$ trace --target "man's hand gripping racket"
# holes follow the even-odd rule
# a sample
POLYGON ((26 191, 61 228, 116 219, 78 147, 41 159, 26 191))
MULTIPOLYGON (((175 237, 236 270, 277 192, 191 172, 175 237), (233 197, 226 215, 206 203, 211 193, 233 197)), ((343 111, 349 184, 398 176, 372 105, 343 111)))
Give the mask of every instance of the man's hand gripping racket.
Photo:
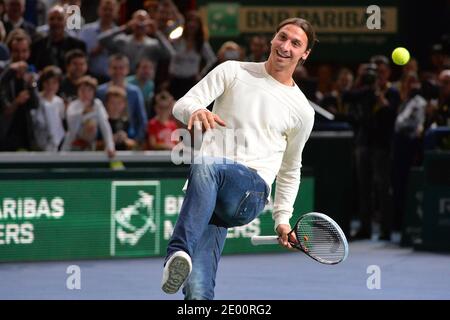
MULTIPOLYGON (((303 252, 318 262, 326 264, 336 264, 345 260, 348 254, 348 244, 345 235, 337 223, 329 217, 321 213, 312 212, 304 215, 299 219, 292 230, 288 233, 288 239, 290 246, 303 252), (296 242, 292 241, 294 235, 297 240, 296 242)), ((251 239, 252 245, 279 244, 279 236, 253 236, 251 239)))

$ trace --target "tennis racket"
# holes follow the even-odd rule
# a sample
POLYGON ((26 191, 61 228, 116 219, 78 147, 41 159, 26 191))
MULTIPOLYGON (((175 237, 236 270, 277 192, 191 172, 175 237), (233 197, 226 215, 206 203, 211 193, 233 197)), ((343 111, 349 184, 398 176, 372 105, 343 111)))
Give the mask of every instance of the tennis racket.
MULTIPOLYGON (((321 263, 330 265, 339 263, 345 260, 348 254, 348 244, 345 235, 337 223, 325 214, 313 212, 302 215, 288 235, 295 233, 298 243, 289 242, 293 247, 303 252, 315 260, 321 263)), ((278 244, 278 236, 254 236, 250 239, 253 245, 257 245, 278 244)))

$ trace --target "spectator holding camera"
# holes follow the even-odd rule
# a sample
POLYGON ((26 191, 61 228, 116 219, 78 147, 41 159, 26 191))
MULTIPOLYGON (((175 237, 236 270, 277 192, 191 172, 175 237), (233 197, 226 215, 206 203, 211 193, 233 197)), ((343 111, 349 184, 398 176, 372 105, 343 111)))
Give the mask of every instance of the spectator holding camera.
POLYGON ((36 75, 33 71, 33 68, 26 62, 30 56, 30 48, 31 40, 27 33, 21 29, 16 29, 10 33, 7 40, 7 44, 11 53, 11 60, 6 66, 0 76, 0 151, 32 150, 34 142, 34 137, 30 111, 37 108, 39 104, 36 79, 36 75))
POLYGON ((157 6, 154 16, 157 27, 166 37, 169 37, 170 33, 174 30, 179 26, 183 25, 185 21, 183 15, 179 11, 177 7, 172 0, 160 0, 157 6))
POLYGON ((377 78, 375 92, 376 102, 374 106, 373 113, 374 117, 373 122, 373 143, 376 153, 380 153, 380 157, 388 162, 389 162, 392 138, 393 138, 395 120, 401 100, 400 99, 400 94, 397 88, 390 83, 391 70, 388 58, 384 56, 374 56, 371 61, 377 66, 377 78))
POLYGON ((145 10, 138 10, 133 15, 132 19, 125 25, 113 28, 100 34, 98 39, 100 44, 113 53, 121 53, 127 56, 130 62, 130 72, 135 73, 136 65, 144 56, 150 59, 156 66, 159 60, 170 59, 175 53, 173 47, 161 31, 157 30, 154 22, 145 10), (125 34, 128 30, 132 32, 131 34, 125 34), (156 37, 156 39, 148 36, 149 35, 156 37))
POLYGON ((356 239, 369 239, 372 235, 372 223, 377 217, 381 227, 380 239, 389 241, 392 225, 392 199, 389 192, 391 185, 391 143, 393 135, 396 115, 400 100, 399 92, 389 81, 391 69, 387 57, 381 56, 376 56, 371 59, 371 63, 360 66, 356 83, 356 88, 350 92, 348 96, 350 105, 349 118, 355 130, 355 163, 358 189, 359 193, 359 213, 361 221, 361 228, 355 236, 356 239), (376 199, 375 204, 372 199, 376 199))

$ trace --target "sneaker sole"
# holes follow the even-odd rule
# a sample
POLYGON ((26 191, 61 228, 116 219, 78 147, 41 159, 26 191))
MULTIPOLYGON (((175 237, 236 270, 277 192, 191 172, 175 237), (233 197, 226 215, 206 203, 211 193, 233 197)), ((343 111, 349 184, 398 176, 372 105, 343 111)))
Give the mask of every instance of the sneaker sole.
POLYGON ((175 257, 171 262, 168 268, 169 274, 167 281, 164 284, 162 288, 163 291, 168 294, 173 294, 177 292, 183 284, 190 273, 190 269, 188 261, 182 257, 175 257))

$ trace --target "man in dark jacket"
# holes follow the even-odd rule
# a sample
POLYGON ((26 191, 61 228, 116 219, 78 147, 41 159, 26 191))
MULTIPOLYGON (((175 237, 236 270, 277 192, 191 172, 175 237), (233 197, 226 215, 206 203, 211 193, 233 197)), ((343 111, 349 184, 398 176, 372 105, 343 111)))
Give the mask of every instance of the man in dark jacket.
POLYGON ((5 29, 7 35, 12 31, 18 28, 22 29, 27 32, 34 41, 36 34, 36 30, 35 26, 31 23, 25 20, 23 16, 25 12, 25 0, 5 0, 5 14, 2 19, 5 29))
POLYGON ((35 65, 38 70, 40 70, 49 65, 56 65, 65 72, 65 56, 68 51, 75 49, 79 49, 86 53, 86 46, 84 42, 67 34, 65 31, 66 21, 66 17, 64 8, 60 6, 54 6, 49 10, 48 17, 49 33, 45 36, 33 43, 32 50, 31 63, 35 65))
POLYGON ((30 55, 30 45, 31 41, 28 35, 22 29, 18 29, 11 32, 7 42, 11 53, 11 62, 7 64, 0 76, 0 151, 7 151, 30 150, 33 145, 33 131, 31 119, 30 110, 38 107, 39 101, 37 93, 35 77, 30 71, 30 67, 26 62, 30 55))

